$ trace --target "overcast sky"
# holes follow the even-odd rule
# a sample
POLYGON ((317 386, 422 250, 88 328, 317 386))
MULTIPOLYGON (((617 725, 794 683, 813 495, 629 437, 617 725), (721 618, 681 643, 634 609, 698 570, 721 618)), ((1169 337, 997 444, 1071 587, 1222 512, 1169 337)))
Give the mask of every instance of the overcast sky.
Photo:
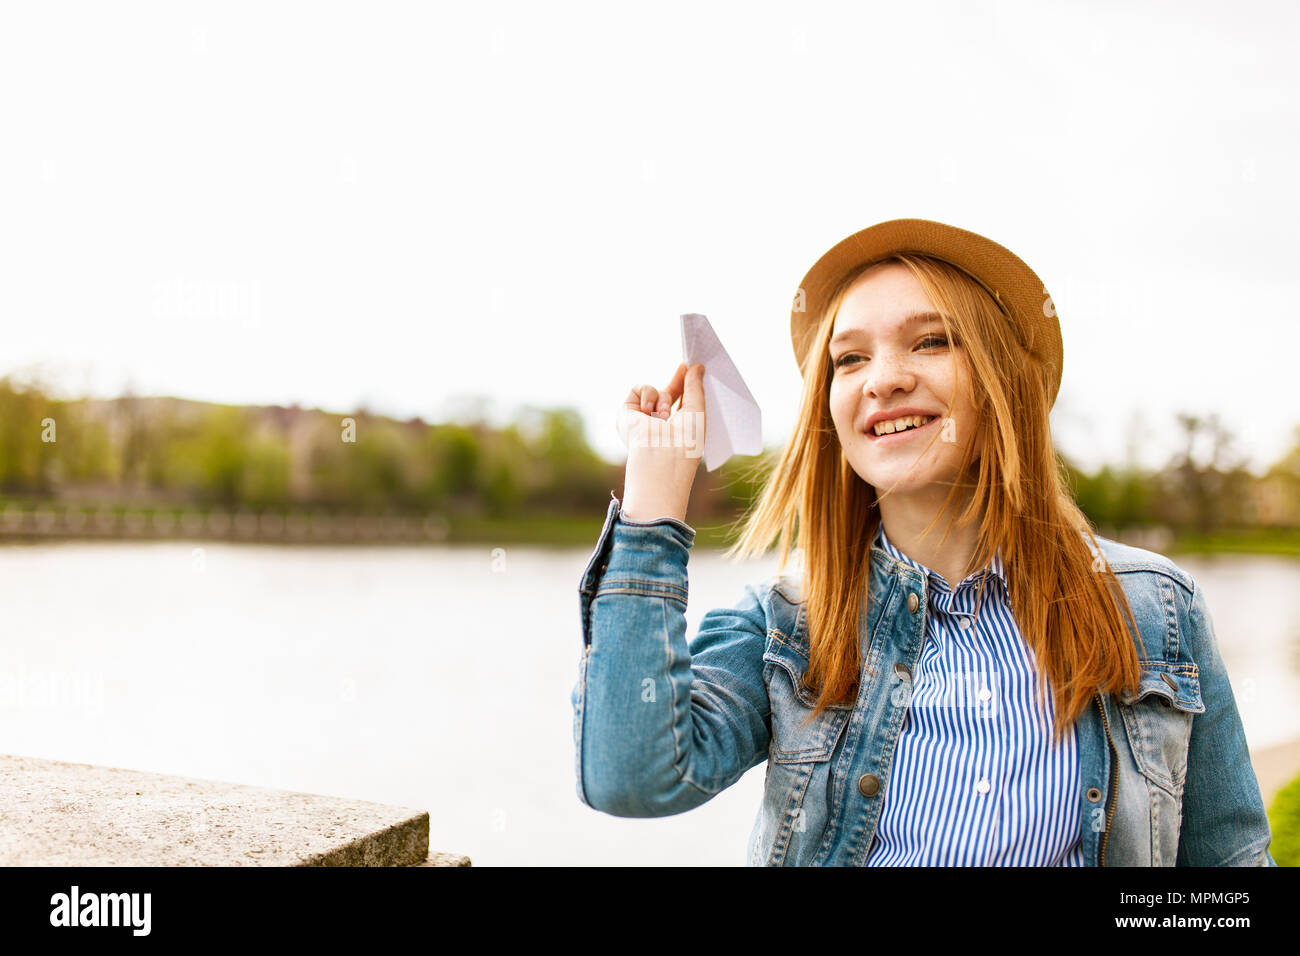
POLYGON ((986 235, 1021 255, 1047 283, 1062 319, 1065 376, 1052 420, 1059 446, 1089 468, 1132 452, 1157 465, 1173 450, 1175 411, 1221 414, 1256 467, 1281 455, 1299 421, 1296 230, 1300 212, 1295 3, 682 3, 26 4, 0 7, 0 315, 0 374, 39 367, 70 394, 134 391, 240 403, 290 403, 435 418, 464 413, 482 395, 498 422, 523 405, 578 407, 600 452, 621 460, 614 413, 632 384, 664 384, 680 359, 679 314, 706 313, 761 404, 767 443, 788 436, 800 388, 787 328, 792 293, 817 256, 846 235, 886 218, 936 218, 986 235))

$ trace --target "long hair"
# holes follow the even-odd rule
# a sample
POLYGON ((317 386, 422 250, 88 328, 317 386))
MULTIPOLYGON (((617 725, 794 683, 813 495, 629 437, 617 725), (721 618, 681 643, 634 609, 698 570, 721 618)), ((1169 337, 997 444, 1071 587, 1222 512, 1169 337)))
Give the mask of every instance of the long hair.
MULTIPOLYGON (((965 444, 963 460, 946 503, 947 527, 979 519, 975 553, 966 574, 985 567, 1001 548, 1012 613, 1037 662, 1040 696, 1050 678, 1055 698, 1055 739, 1060 739, 1087 707, 1094 691, 1138 689, 1137 624, 1119 583, 1102 555, 1093 527, 1069 494, 1064 463, 1055 451, 1049 428, 1050 369, 1023 346, 1001 304, 972 276, 943 260, 911 254, 889 257, 911 270, 942 319, 949 341, 962 345, 979 426, 965 444), (968 502, 959 516, 955 504, 960 490, 968 502), (970 462, 978 445, 977 468, 970 462)), ((873 262, 846 276, 829 301, 802 366, 803 388, 797 422, 784 448, 757 464, 768 471, 760 493, 742 520, 740 537, 726 554, 738 557, 761 555, 778 540, 782 573, 798 548, 810 654, 805 681, 817 694, 813 718, 831 704, 852 705, 863 673, 858 624, 869 598, 870 544, 880 522, 879 500, 890 492, 870 486, 853 470, 842 450, 828 404, 833 371, 828 353, 835 317, 847 289, 873 262)))

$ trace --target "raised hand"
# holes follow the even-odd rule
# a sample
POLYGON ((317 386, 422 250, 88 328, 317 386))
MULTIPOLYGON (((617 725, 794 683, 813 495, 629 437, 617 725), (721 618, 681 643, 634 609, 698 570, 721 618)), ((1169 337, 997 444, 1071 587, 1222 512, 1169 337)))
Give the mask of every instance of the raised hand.
POLYGON ((665 516, 684 521, 691 489, 704 447, 705 429, 705 402, 703 384, 704 365, 689 366, 682 362, 663 391, 648 385, 633 387, 619 412, 619 432, 629 449, 625 478, 623 513, 632 520, 652 520, 665 516))

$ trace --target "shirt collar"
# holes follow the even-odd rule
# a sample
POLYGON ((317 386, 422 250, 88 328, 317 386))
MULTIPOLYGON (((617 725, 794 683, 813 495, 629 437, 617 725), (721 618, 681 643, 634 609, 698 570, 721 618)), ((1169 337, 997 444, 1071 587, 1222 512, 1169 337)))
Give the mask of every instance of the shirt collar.
MULTIPOLYGON (((883 550, 891 556, 917 570, 938 581, 944 580, 940 575, 899 551, 889 540, 882 522, 877 526, 876 539, 883 550)), ((990 574, 1002 582, 1003 586, 1007 588, 1007 580, 1000 547, 995 552, 990 562, 986 567, 984 572, 977 572, 969 576, 966 580, 978 581, 982 573, 990 574)))

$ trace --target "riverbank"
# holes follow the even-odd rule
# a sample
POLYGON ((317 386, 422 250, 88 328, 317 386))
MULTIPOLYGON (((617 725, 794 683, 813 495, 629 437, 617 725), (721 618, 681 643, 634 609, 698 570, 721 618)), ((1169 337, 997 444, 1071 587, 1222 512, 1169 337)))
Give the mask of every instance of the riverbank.
MULTIPOLYGON (((604 520, 604 510, 582 516, 535 514, 526 516, 504 517, 443 513, 417 515, 389 513, 331 513, 320 511, 131 509, 112 507, 49 506, 25 507, 12 503, 0 509, 0 543, 63 541, 229 541, 255 543, 344 545, 349 544, 445 544, 530 545, 564 547, 591 547, 597 539, 604 520)), ((700 526, 697 541, 702 547, 719 547, 726 542, 726 527, 700 526)))
POLYGON ((1300 557, 1300 529, 1271 529, 1266 528, 1227 531, 1211 535, 1184 535, 1175 538, 1169 553, 1192 554, 1227 554, 1231 553, 1272 555, 1284 557, 1300 557))
MULTIPOLYGON (((445 543, 450 544, 525 545, 589 548, 595 544, 604 520, 604 507, 582 515, 539 514, 495 516, 454 513, 402 514, 389 512, 343 513, 304 510, 140 509, 62 504, 32 506, 11 501, 0 507, 0 543, 58 540, 178 540, 313 544, 445 543)), ((1128 528, 1098 528, 1100 535, 1166 555, 1225 554, 1253 554, 1300 558, 1300 528, 1266 528, 1226 531, 1210 535, 1180 534, 1165 528, 1137 526, 1128 528)), ((727 548, 741 528, 738 519, 687 518, 696 533, 696 548, 727 548)))

